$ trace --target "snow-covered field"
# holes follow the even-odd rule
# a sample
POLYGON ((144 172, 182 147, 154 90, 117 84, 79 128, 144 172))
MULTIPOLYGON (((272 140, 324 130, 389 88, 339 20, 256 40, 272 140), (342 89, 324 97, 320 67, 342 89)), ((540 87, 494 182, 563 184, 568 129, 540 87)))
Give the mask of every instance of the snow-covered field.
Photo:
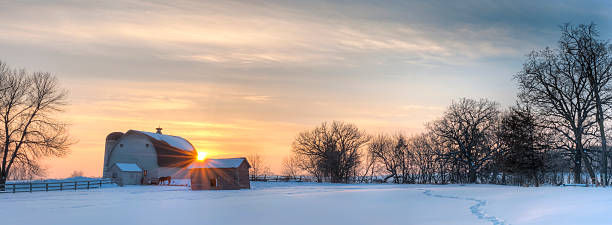
POLYGON ((274 183, 253 182, 251 190, 227 191, 192 191, 185 187, 149 186, 110 187, 100 189, 56 192, 14 193, 0 194, 0 223, 4 225, 21 224, 90 224, 195 224, 228 225, 239 224, 259 225, 282 224, 369 224, 439 224, 443 225, 460 224, 612 224, 612 189, 575 187, 550 187, 530 188, 488 185, 448 185, 442 186, 422 185, 358 184, 274 183))

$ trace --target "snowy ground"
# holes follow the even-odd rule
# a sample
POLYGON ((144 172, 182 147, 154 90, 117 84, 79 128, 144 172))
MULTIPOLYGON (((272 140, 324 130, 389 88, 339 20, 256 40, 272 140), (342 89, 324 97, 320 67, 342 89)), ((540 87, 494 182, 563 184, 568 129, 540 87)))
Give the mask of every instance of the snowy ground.
POLYGON ((286 224, 441 224, 445 225, 458 224, 610 224, 612 220, 612 189, 575 187, 550 187, 532 188, 486 185, 447 185, 443 186, 423 185, 358 184, 353 185, 301 183, 267 183, 253 182, 251 190, 227 191, 192 191, 185 187, 149 186, 110 187, 101 189, 55 192, 15 193, 0 194, 0 220, 2 225, 23 224, 196 224, 226 225, 241 224, 257 225, 286 224))

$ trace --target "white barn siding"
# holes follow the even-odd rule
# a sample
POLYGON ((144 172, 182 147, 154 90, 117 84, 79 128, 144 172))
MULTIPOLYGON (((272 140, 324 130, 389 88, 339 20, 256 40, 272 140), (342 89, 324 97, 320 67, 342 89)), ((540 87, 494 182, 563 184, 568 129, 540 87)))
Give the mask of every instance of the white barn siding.
POLYGON ((160 177, 158 174, 159 168, 157 164, 157 157, 155 149, 147 137, 137 134, 131 134, 122 138, 115 146, 110 154, 108 165, 112 165, 115 163, 134 163, 140 166, 143 170, 147 170, 147 175, 144 179, 156 178, 160 177))

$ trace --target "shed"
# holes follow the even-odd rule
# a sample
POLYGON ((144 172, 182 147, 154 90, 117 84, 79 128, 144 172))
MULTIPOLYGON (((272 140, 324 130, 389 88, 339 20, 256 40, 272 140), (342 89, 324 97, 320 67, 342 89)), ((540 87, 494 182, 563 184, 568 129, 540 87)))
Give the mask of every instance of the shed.
POLYGON ((141 184, 143 176, 143 171, 137 164, 131 163, 115 163, 111 168, 112 177, 115 181, 115 182, 121 186, 126 185, 134 185, 141 184))
POLYGON ((227 158, 223 159, 207 159, 201 162, 194 162, 188 167, 191 175, 191 190, 227 190, 250 189, 249 172, 250 165, 246 159, 247 158, 227 158))

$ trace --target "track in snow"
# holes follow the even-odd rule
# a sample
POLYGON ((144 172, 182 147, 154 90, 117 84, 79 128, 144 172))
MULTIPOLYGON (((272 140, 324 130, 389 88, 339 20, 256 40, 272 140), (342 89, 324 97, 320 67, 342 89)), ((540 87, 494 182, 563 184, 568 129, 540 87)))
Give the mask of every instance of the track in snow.
POLYGON ((478 217, 479 219, 488 221, 492 223, 494 225, 509 225, 502 219, 494 216, 490 216, 486 214, 482 208, 482 207, 486 205, 486 201, 473 198, 466 197, 448 196, 438 194, 434 194, 431 190, 422 189, 420 190, 424 190, 424 194, 431 197, 454 199, 473 201, 477 204, 470 206, 470 210, 472 214, 478 217))

